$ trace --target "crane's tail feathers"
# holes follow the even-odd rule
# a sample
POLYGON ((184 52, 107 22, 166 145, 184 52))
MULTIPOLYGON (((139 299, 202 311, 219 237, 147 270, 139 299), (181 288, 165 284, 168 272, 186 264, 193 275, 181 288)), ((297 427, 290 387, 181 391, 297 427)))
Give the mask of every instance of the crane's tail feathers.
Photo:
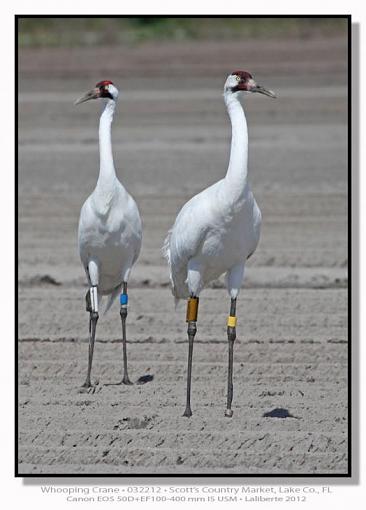
POLYGON ((162 254, 163 256, 167 261, 170 268, 171 263, 170 250, 170 241, 172 233, 172 229, 170 229, 164 241, 162 248, 162 254))
POLYGON ((107 301, 105 309, 103 315, 107 315, 106 314, 112 305, 117 296, 120 294, 122 286, 122 284, 113 289, 111 293, 108 297, 108 301, 107 301))
POLYGON ((163 245, 162 249, 162 253, 168 264, 170 272, 169 276, 170 278, 172 293, 174 297, 175 309, 176 311, 182 298, 185 292, 181 293, 182 287, 185 291, 186 284, 185 279, 186 278, 185 271, 178 271, 178 275, 175 269, 173 278, 173 271, 171 257, 171 252, 170 245, 173 228, 171 228, 168 232, 163 245))
MULTIPOLYGON (((168 264, 169 268, 169 276, 173 295, 175 295, 175 290, 174 281, 172 276, 171 257, 170 247, 170 243, 172 232, 172 227, 168 232, 168 233, 164 241, 162 248, 162 254, 163 256, 166 260, 168 264)), ((179 299, 175 298, 175 309, 177 306, 177 301, 179 301, 179 299)))

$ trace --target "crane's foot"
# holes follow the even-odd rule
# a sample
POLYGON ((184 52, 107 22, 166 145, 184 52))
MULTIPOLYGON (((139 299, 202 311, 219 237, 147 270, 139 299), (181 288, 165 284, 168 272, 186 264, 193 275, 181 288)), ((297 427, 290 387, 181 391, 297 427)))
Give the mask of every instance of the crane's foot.
POLYGON ((78 392, 83 394, 88 393, 86 394, 91 394, 95 393, 95 386, 91 384, 89 386, 85 383, 80 387, 78 392))
POLYGON ((97 391, 99 384, 99 380, 96 380, 94 384, 89 380, 86 380, 79 390, 79 393, 84 393, 93 394, 97 391))
POLYGON ((94 394, 96 392, 97 388, 97 387, 93 385, 88 388, 81 387, 79 390, 79 393, 82 394, 94 394))
POLYGON ((86 380, 82 386, 80 387, 86 389, 87 389, 91 387, 92 385, 90 380, 86 380))
POLYGON ((187 407, 184 412, 182 416, 184 417, 188 417, 188 418, 192 416, 192 412, 190 407, 187 407))
POLYGON ((128 375, 125 375, 122 380, 120 384, 129 385, 133 385, 133 382, 129 379, 128 375))
POLYGON ((226 409, 225 412, 225 417, 231 418, 233 415, 233 410, 231 409, 226 409))

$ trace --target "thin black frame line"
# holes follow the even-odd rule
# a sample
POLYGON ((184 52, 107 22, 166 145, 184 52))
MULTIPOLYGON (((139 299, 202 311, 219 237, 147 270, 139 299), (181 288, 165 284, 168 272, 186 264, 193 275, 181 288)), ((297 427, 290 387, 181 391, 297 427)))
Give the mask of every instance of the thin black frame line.
POLYGON ((316 473, 312 474, 290 473, 277 473, 273 474, 265 473, 263 474, 247 473, 136 473, 133 472, 129 473, 89 473, 34 473, 23 473, 25 474, 16 473, 15 478, 26 478, 92 478, 126 478, 130 479, 137 478, 153 478, 157 477, 166 478, 216 478, 253 478, 257 479, 268 478, 289 478, 310 479, 341 478, 350 478, 348 474, 338 473, 316 473))
POLYGON ((347 379, 348 395, 348 471, 351 477, 352 475, 352 386, 352 311, 352 202, 351 198, 352 194, 352 108, 352 31, 351 17, 348 18, 348 55, 347 53, 348 66, 347 70, 348 74, 348 79, 347 83, 348 93, 347 99, 348 115, 347 120, 348 124, 347 128, 348 158, 348 231, 347 233, 348 253, 348 341, 348 375, 347 379))
POLYGON ((352 58, 352 15, 298 15, 294 16, 288 15, 250 15, 246 16, 196 15, 192 16, 182 15, 175 16, 169 15, 145 15, 148 17, 211 18, 337 18, 347 19, 348 50, 347 54, 348 66, 348 124, 347 128, 348 136, 348 251, 349 276, 348 281, 348 361, 347 381, 348 391, 348 470, 346 474, 336 473, 291 474, 287 473, 272 474, 268 473, 258 475, 253 473, 224 473, 220 474, 212 473, 179 473, 175 474, 137 473, 120 474, 114 473, 89 474, 83 473, 61 473, 23 474, 19 473, 19 447, 18 438, 19 434, 18 411, 19 398, 18 389, 18 270, 17 264, 18 260, 18 112, 18 52, 19 18, 124 18, 141 17, 141 15, 112 15, 108 16, 88 15, 14 15, 15 57, 15 102, 14 106, 15 118, 14 128, 15 132, 15 170, 14 174, 15 194, 15 315, 15 393, 15 478, 63 478, 67 477, 80 478, 132 478, 136 477, 143 478, 159 477, 182 478, 192 477, 197 478, 256 478, 352 478, 352 345, 352 229, 352 186, 352 155, 351 151, 352 145, 352 58))
POLYGON ((15 366, 14 375, 15 410, 15 417, 14 437, 15 441, 15 456, 14 460, 15 466, 15 473, 18 473, 18 457, 19 437, 18 414, 19 399, 18 376, 19 350, 18 352, 18 264, 18 182, 18 125, 19 121, 18 114, 18 34, 18 20, 15 16, 14 31, 14 46, 15 64, 14 69, 15 73, 14 80, 14 87, 15 91, 14 98, 14 139, 15 143, 14 150, 14 162, 15 166, 14 177, 14 237, 15 269, 14 310, 15 339, 14 362, 15 366))
POLYGON ((77 14, 46 14, 36 15, 24 14, 26 15, 18 14, 14 15, 17 18, 76 18, 80 19, 87 18, 99 18, 103 19, 114 18, 133 18, 140 17, 163 18, 187 18, 185 19, 194 18, 240 18, 247 19, 256 18, 269 19, 273 18, 277 19, 288 18, 296 19, 297 18, 301 19, 308 18, 315 19, 313 18, 326 19, 324 18, 344 19, 348 18, 350 20, 352 16, 351 14, 337 14, 331 15, 327 14, 311 15, 306 14, 292 15, 285 14, 283 15, 275 14, 261 15, 263 14, 239 15, 202 14, 192 15, 180 14, 176 15, 162 14, 163 15, 149 14, 143 14, 129 14, 123 15, 117 14, 105 15, 91 14, 87 15, 77 14))

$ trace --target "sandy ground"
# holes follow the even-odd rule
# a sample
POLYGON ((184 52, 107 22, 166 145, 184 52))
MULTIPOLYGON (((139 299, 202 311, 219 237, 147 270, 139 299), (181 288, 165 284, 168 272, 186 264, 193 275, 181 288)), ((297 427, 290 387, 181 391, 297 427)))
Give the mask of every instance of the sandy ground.
POLYGON ((165 44, 126 48, 23 50, 20 55, 19 142, 19 474, 62 473, 208 473, 318 473, 331 474, 347 472, 347 142, 346 40, 340 38, 281 41, 165 44), (279 93, 276 101, 262 96, 246 98, 246 110, 250 133, 250 170, 252 186, 264 216, 261 244, 248 264, 246 281, 238 303, 238 338, 235 347, 233 419, 225 418, 227 355, 226 324, 229 302, 221 279, 202 294, 193 365, 192 419, 183 418, 185 391, 187 347, 184 306, 175 313, 168 285, 168 274, 159 248, 180 207, 192 195, 223 176, 228 162, 230 129, 220 91, 227 73, 237 68, 251 70, 259 82, 279 93), (150 375, 149 382, 128 387, 121 385, 122 353, 118 304, 99 321, 93 371, 97 384, 95 393, 79 393, 87 368, 87 315, 84 310, 85 280, 77 252, 76 235, 79 208, 96 183, 98 164, 97 127, 99 104, 72 105, 72 101, 99 79, 113 79, 121 90, 119 110, 113 129, 115 161, 120 178, 138 202, 145 226, 142 253, 131 277, 128 324, 130 377, 137 383, 141 376, 150 375), (282 418, 263 415, 282 408, 282 418))

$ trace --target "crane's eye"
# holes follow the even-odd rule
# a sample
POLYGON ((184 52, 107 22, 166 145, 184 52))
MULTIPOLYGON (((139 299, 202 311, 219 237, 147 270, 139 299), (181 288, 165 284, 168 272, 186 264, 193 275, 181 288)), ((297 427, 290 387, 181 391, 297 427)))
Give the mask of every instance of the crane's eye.
POLYGON ((241 79, 240 76, 237 75, 236 77, 236 81, 239 82, 240 82, 241 79))

